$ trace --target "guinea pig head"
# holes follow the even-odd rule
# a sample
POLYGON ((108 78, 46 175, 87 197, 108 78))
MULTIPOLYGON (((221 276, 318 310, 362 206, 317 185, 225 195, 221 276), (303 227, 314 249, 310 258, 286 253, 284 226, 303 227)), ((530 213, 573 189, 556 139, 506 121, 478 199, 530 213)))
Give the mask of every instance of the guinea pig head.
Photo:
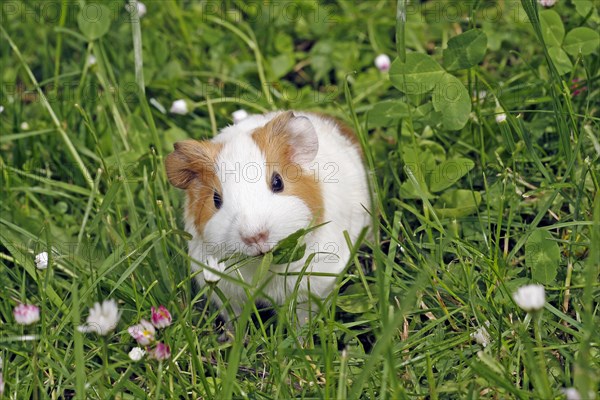
POLYGON ((316 169, 313 164, 318 151, 319 142, 314 127, 308 118, 296 115, 289 111, 277 115, 263 126, 246 131, 242 126, 236 125, 226 128, 228 134, 211 141, 200 141, 188 140, 176 143, 174 152, 166 157, 167 176, 173 185, 187 191, 185 217, 186 229, 194 235, 200 237, 207 253, 223 258, 232 253, 240 253, 252 256, 263 254, 270 250, 281 240, 300 229, 321 221, 323 216, 323 201, 321 187, 315 175, 316 169))

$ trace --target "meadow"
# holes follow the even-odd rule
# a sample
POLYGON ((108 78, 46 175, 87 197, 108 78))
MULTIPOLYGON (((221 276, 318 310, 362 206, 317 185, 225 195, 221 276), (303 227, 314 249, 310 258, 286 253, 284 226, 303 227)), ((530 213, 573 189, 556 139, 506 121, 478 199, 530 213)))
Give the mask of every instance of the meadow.
POLYGON ((598 3, 590 0, 406 1, 165 1, 5 0, 0 5, 0 399, 570 399, 598 399, 600 386, 600 117, 598 3), (260 113, 280 109, 313 110, 333 115, 355 129, 363 151, 373 193, 372 230, 351 246, 352 259, 317 316, 299 332, 293 320, 294 299, 264 315, 249 301, 229 341, 219 341, 219 309, 204 300, 214 288, 194 286, 183 222, 183 193, 169 184, 163 163, 174 142, 188 138, 207 139, 246 113, 260 113))

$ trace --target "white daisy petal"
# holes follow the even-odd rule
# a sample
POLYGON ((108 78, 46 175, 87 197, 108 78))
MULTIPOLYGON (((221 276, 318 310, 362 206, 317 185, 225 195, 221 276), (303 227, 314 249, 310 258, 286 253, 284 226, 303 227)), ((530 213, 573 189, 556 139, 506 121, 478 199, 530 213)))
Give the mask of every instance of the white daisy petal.
POLYGON ((544 307, 545 301, 545 293, 544 286, 537 284, 533 284, 520 287, 513 295, 513 298, 516 304, 522 309, 527 312, 540 310, 544 307))
POLYGON ((83 333, 96 333, 103 336, 107 335, 111 331, 115 329, 119 320, 120 316, 117 304, 114 300, 106 300, 101 303, 95 303, 89 311, 89 315, 86 321, 86 324, 78 327, 78 330, 83 333))

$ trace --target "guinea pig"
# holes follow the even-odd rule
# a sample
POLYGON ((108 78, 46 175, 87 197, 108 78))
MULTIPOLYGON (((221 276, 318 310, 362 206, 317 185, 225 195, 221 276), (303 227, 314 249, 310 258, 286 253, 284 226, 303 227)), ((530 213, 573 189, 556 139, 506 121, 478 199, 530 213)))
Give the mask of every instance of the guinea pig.
POLYGON ((185 140, 175 143, 173 152, 166 157, 166 172, 170 183, 186 192, 184 219, 186 231, 193 236, 188 246, 195 278, 201 287, 208 282, 216 285, 229 303, 234 315, 228 315, 221 298, 213 290, 212 299, 220 308, 222 317, 227 321, 240 315, 250 293, 254 301, 265 301, 281 305, 295 295, 298 321, 301 326, 318 308, 315 299, 324 300, 331 293, 337 276, 343 271, 350 258, 350 250, 343 234, 347 232, 352 244, 369 224, 370 196, 360 145, 351 129, 331 117, 313 113, 296 111, 279 111, 261 115, 252 115, 237 123, 223 129, 210 141, 185 140), (260 269, 262 257, 281 241, 300 229, 318 226, 302 238, 307 250, 302 258, 290 263, 268 266, 268 270, 260 269), (236 262, 240 254, 250 257, 247 262, 236 262))

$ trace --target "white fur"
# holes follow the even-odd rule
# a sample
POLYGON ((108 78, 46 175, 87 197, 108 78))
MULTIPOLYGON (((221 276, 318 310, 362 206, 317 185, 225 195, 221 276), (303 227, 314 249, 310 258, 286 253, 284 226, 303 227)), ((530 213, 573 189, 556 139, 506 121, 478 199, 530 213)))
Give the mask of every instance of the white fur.
MULTIPOLYGON (((340 133, 334 122, 311 113, 293 112, 297 116, 307 117, 318 136, 318 151, 312 163, 308 163, 310 170, 316 171, 323 197, 325 212, 323 222, 330 222, 305 236, 307 250, 304 258, 289 265, 272 265, 263 276, 257 277, 260 263, 254 262, 232 267, 233 262, 217 263, 233 250, 255 255, 270 249, 279 241, 299 229, 308 227, 313 221, 309 208, 300 198, 272 193, 264 176, 265 157, 251 137, 252 132, 274 118, 279 112, 263 115, 252 115, 236 124, 225 128, 212 141, 224 144, 217 160, 217 171, 222 184, 222 206, 206 224, 203 232, 197 232, 187 206, 185 218, 186 229, 193 237, 189 244, 189 253, 191 257, 218 272, 227 274, 236 280, 243 280, 254 298, 282 304, 293 294, 297 279, 297 273, 303 269, 307 257, 312 253, 318 253, 306 272, 327 273, 331 276, 304 276, 300 283, 297 300, 299 305, 313 296, 324 300, 330 293, 337 275, 345 269, 350 253, 342 232, 347 231, 353 243, 361 230, 370 223, 367 210, 370 204, 366 175, 359 151, 352 142, 340 133), (266 247, 246 246, 240 237, 253 235, 266 229, 270 234, 266 247)), ((228 299, 237 317, 247 300, 244 286, 227 279, 219 279, 218 275, 206 269, 195 277, 201 287, 208 281, 215 282, 228 299)), ((193 261, 193 271, 203 270, 202 266, 193 261)), ((221 307, 222 302, 215 294, 212 299, 221 307)), ((299 317, 303 319, 308 313, 299 311, 299 317)), ((302 125, 307 123, 302 117, 302 125)))

